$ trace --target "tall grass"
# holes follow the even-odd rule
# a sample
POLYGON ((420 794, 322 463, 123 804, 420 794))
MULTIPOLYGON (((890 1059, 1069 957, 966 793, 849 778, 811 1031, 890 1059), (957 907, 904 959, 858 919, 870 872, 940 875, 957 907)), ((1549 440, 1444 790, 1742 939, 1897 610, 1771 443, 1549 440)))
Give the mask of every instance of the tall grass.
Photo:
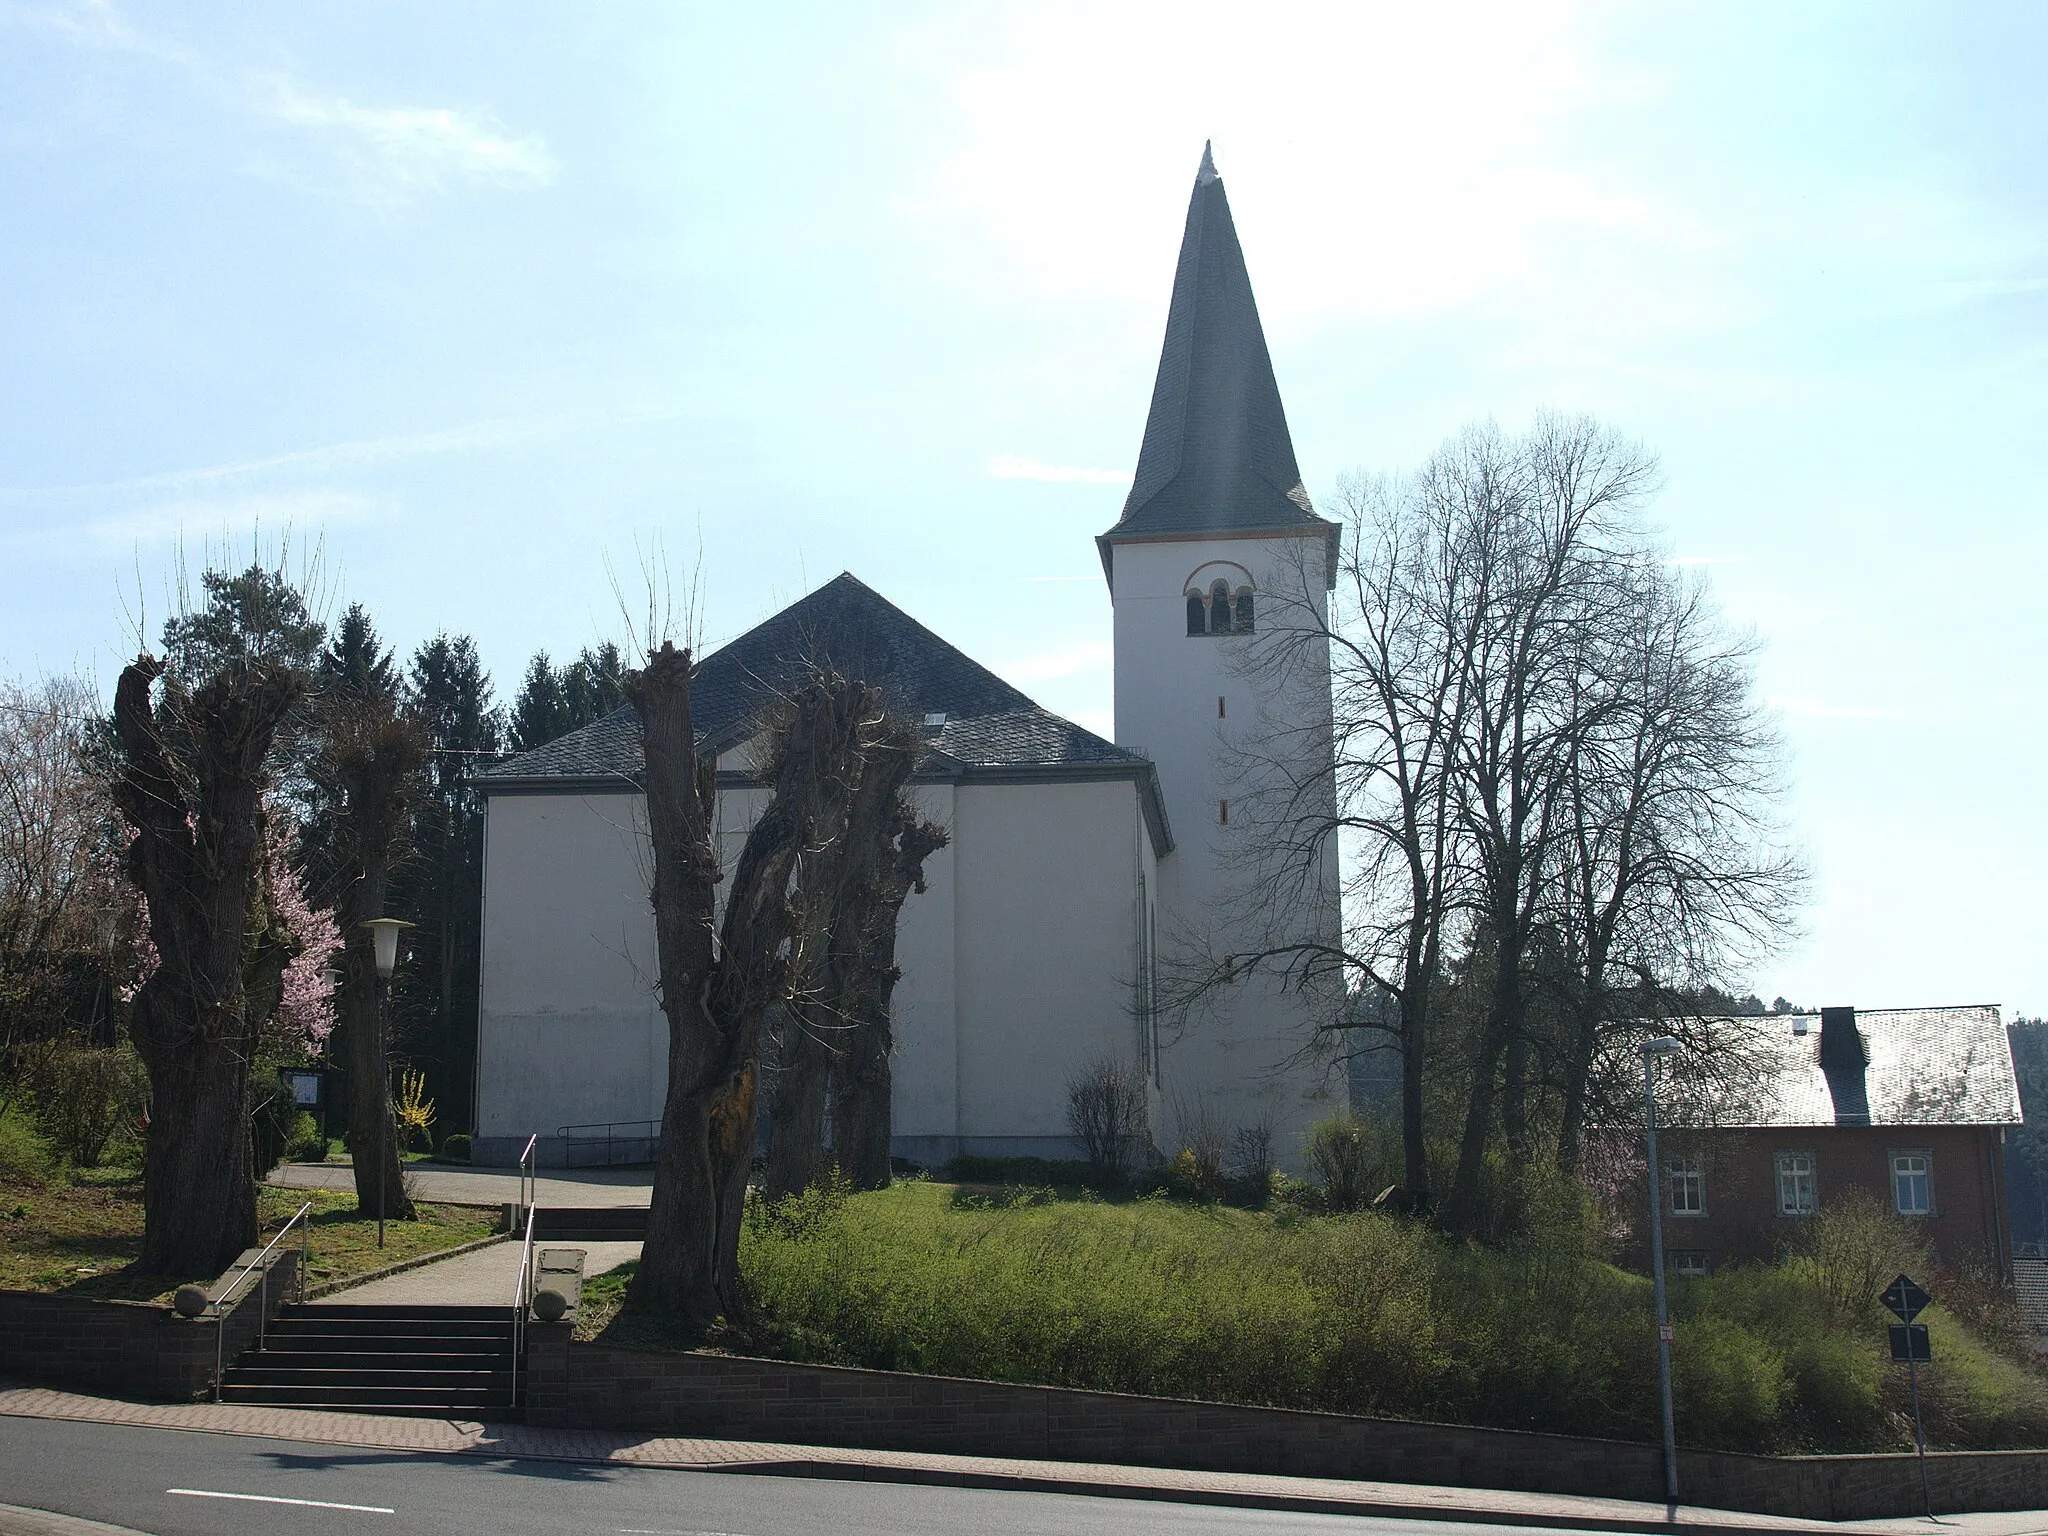
MULTIPOLYGON (((1584 1205, 1552 1199, 1534 1213, 1523 1236, 1502 1249, 1447 1242, 1418 1225, 1376 1213, 1256 1212, 1148 1198, 1118 1205, 1021 1190, 997 1199, 914 1182, 872 1195, 813 1194, 750 1215, 742 1251, 753 1347, 800 1360, 1085 1388, 1646 1439, 1655 1435, 1654 1332, 1650 1283, 1605 1263, 1584 1205)), ((1836 1306, 1810 1263, 1733 1269, 1676 1287, 1675 1379, 1680 1436, 1689 1444, 1753 1450, 1893 1448, 1903 1442, 1898 1398, 1877 1322, 1836 1306)), ((2048 1443, 2048 1394, 2040 1377, 1938 1312, 1930 1418, 1945 1444, 2048 1443)))

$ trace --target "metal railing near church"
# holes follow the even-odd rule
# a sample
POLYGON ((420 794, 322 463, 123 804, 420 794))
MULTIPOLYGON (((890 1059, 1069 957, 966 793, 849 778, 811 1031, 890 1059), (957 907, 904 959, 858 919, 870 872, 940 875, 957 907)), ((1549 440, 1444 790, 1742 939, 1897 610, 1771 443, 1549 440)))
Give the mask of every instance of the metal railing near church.
POLYGON ((558 1134, 563 1139, 565 1163, 571 1167, 592 1167, 644 1165, 654 1163, 659 1144, 661 1122, 657 1120, 595 1123, 559 1127, 558 1134))

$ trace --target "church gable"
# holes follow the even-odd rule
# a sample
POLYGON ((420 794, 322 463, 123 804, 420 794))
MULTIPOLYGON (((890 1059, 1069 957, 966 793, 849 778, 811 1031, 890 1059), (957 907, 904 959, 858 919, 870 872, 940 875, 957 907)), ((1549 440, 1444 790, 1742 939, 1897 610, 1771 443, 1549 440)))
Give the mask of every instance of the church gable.
MULTIPOLYGON (((761 710, 811 666, 820 662, 881 688, 895 706, 923 722, 928 749, 918 777, 925 780, 1013 776, 1127 777, 1139 781, 1156 845, 1169 846, 1151 761, 1045 709, 850 575, 844 573, 700 661, 693 676, 693 706, 700 750, 724 756, 752 736, 761 710)), ((602 720, 488 769, 480 776, 486 791, 636 787, 644 769, 636 719, 628 705, 602 720)))

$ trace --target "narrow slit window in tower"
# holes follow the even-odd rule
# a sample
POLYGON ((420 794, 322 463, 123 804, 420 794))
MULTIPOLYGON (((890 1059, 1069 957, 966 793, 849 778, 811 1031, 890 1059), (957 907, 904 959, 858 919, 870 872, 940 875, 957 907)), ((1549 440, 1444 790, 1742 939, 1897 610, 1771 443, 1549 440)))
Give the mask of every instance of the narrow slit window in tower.
POLYGON ((1218 705, 1218 719, 1226 718, 1226 701, 1224 696, 1219 696, 1217 701, 1218 705))

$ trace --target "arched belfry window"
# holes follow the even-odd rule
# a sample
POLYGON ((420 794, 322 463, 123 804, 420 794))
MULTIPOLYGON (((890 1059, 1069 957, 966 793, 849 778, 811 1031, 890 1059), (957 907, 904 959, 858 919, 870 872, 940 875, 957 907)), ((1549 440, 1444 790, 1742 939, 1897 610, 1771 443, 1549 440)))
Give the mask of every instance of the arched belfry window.
POLYGON ((1232 610, 1230 589, 1227 582, 1219 578, 1212 584, 1210 602, 1210 632, 1216 634, 1226 634, 1232 631, 1232 610))
POLYGON ((1184 588, 1186 632, 1189 637, 1249 634, 1254 630, 1253 588, 1249 570, 1233 561, 1208 561, 1191 573, 1184 588))

